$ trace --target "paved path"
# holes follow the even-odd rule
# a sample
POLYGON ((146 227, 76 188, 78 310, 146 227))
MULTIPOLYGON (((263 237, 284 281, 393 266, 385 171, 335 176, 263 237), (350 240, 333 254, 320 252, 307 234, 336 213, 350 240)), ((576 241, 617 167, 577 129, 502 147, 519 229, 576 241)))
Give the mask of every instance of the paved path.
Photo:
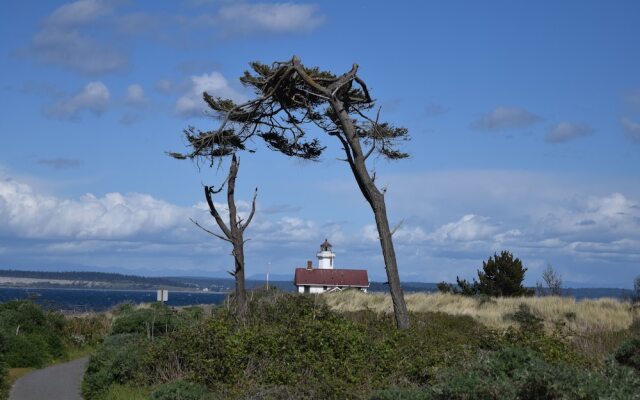
POLYGON ((70 362, 59 364, 29 373, 19 379, 14 385, 11 390, 9 400, 81 400, 80 389, 80 384, 88 361, 88 357, 84 357, 70 362))

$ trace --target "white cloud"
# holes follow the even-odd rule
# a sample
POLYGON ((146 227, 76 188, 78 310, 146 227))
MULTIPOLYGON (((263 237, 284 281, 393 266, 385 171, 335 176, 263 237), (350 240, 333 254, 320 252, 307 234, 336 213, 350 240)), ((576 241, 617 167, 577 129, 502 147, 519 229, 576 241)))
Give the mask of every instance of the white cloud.
POLYGON ((0 219, 3 223, 3 229, 25 238, 115 239, 127 238, 143 234, 161 234, 186 224, 189 214, 193 212, 190 208, 181 208, 144 194, 131 194, 109 193, 101 197, 91 194, 87 194, 78 199, 72 200, 37 193, 29 185, 10 180, 0 181, 0 219))
POLYGON ((154 86, 157 91, 164 93, 170 93, 173 89, 173 85, 171 81, 167 79, 161 79, 156 82, 155 86, 154 86))
POLYGON ((128 62, 127 56, 113 48, 82 34, 78 31, 55 27, 48 27, 39 32, 34 36, 27 54, 42 63, 54 65, 89 74, 104 74, 122 69, 128 62))
POLYGON ((54 65, 92 75, 109 73, 124 68, 128 62, 128 57, 121 51, 115 48, 100 36, 94 34, 94 27, 102 19, 113 11, 115 2, 111 1, 91 0, 80 0, 60 6, 44 20, 41 28, 33 37, 29 46, 20 53, 41 63, 54 65))
POLYGON ((97 115, 101 114, 108 108, 111 97, 109 90, 105 84, 99 81, 88 83, 84 88, 71 97, 59 100, 46 109, 45 111, 48 116, 62 119, 77 118, 83 111, 87 110, 92 112, 97 115))
POLYGON ((431 236, 434 239, 440 241, 473 241, 490 239, 494 233, 498 232, 498 226, 492 223, 488 217, 484 217, 472 214, 467 214, 457 221, 445 224, 437 229, 431 236))
POLYGON ((130 105, 135 106, 140 106, 146 104, 148 100, 145 95, 144 90, 142 86, 138 84, 133 84, 128 86, 125 97, 125 102, 130 105))
POLYGON ((631 238, 640 239, 640 202, 632 200, 620 193, 613 193, 606 196, 591 196, 587 200, 579 202, 571 207, 564 207, 549 213, 541 218, 540 222, 546 234, 559 236, 574 241, 599 241, 606 242, 631 238))
POLYGON ((583 136, 587 136, 593 133, 593 129, 587 125, 570 123, 566 122, 561 122, 551 127, 545 137, 546 142, 551 143, 560 143, 569 141, 583 136))
POLYGON ((282 34, 287 33, 308 32, 312 31, 324 22, 324 16, 317 14, 317 6, 308 4, 278 3, 271 4, 263 3, 255 4, 239 3, 241 4, 223 5, 215 16, 208 18, 203 22, 221 27, 222 33, 226 35, 245 35, 267 33, 273 33, 282 34))
POLYGON ((623 116, 620 121, 628 137, 635 142, 640 143, 640 123, 631 120, 623 116))
POLYGON ((529 127, 542 120, 542 118, 522 108, 500 106, 476 120, 472 125, 473 129, 488 131, 500 131, 509 129, 529 127))
POLYGON ((98 0, 79 0, 74 2, 62 5, 53 12, 46 20, 47 23, 55 25, 73 25, 86 24, 92 22, 98 18, 108 14, 113 10, 113 2, 98 0))
POLYGON ((194 76, 190 77, 190 87, 188 91, 176 101, 174 112, 178 115, 186 117, 195 116, 202 116, 208 108, 203 99, 203 92, 207 92, 212 96, 217 97, 228 98, 239 102, 244 101, 245 97, 228 85, 228 81, 218 72, 211 72, 213 73, 194 76))

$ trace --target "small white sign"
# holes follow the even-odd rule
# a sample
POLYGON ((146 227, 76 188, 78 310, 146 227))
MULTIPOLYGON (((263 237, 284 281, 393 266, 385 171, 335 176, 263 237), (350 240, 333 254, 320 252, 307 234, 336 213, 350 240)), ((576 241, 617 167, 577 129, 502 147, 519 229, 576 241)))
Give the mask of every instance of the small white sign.
POLYGON ((168 290, 162 289, 158 290, 157 291, 157 301, 165 302, 168 301, 168 290))

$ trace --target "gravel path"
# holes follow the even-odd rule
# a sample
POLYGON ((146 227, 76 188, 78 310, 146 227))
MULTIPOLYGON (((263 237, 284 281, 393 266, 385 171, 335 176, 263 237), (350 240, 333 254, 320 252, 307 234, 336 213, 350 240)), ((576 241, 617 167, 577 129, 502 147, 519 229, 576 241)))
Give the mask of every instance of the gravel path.
POLYGON ((10 395, 9 400, 81 400, 80 389, 80 384, 88 361, 88 357, 84 357, 70 362, 59 364, 29 373, 19 379, 12 388, 10 395))

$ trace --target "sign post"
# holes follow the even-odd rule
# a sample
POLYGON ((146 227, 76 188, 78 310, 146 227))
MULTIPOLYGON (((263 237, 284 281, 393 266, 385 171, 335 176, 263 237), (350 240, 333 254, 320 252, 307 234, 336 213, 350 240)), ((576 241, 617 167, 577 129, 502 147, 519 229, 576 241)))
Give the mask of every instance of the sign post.
POLYGON ((168 290, 163 289, 159 289, 158 291, 157 289, 157 301, 161 302, 164 304, 165 301, 168 301, 168 290))

